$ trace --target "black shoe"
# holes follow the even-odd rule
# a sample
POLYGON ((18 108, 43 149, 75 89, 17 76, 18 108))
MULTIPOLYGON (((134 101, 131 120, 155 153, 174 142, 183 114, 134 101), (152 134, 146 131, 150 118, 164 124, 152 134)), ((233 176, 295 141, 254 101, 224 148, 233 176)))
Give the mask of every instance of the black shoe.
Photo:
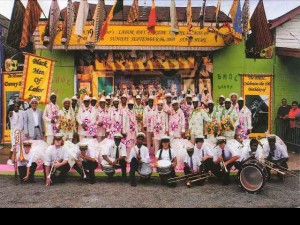
POLYGON ((122 182, 124 183, 128 183, 127 177, 122 177, 122 182))
POLYGON ((92 185, 96 184, 96 180, 91 180, 90 183, 92 185))
POLYGON ((35 184, 36 183, 34 179, 30 179, 32 180, 29 180, 30 185, 31 184, 35 184))
POLYGON ((135 182, 131 182, 131 186, 133 187, 137 187, 137 183, 135 182))

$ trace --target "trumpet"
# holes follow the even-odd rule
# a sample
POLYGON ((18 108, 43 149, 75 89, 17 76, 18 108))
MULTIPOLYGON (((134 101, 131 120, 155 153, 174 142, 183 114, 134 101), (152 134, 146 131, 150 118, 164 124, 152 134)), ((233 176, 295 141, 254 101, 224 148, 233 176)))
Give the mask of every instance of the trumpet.
POLYGON ((210 171, 209 173, 198 175, 196 175, 192 174, 179 177, 175 178, 171 178, 168 180, 168 184, 177 183, 183 181, 185 181, 188 188, 191 188, 192 184, 199 181, 208 179, 209 178, 214 176, 210 171))
MULTIPOLYGON (((87 177, 83 164, 82 164, 82 168, 83 174, 84 175, 83 179, 87 179, 87 177)), ((83 161, 84 160, 80 159, 78 160, 82 163, 83 161)))
POLYGON ((264 160, 263 164, 268 168, 275 172, 276 172, 284 176, 285 176, 285 175, 294 177, 299 178, 300 178, 300 174, 296 172, 292 171, 289 170, 281 166, 278 166, 274 163, 270 161, 266 160, 264 160), (274 167, 279 167, 277 168, 274 167))
POLYGON ((224 169, 227 174, 229 172, 226 166, 225 167, 225 163, 223 159, 220 163, 221 169, 222 172, 224 169))

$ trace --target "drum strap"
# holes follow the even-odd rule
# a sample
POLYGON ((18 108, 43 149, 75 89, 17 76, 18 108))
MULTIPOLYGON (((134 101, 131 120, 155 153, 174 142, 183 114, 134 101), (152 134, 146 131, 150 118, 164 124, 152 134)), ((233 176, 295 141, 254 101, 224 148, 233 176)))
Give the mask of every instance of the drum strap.
MULTIPOLYGON (((169 153, 170 161, 172 161, 172 156, 171 149, 169 149, 169 153)), ((162 148, 160 152, 159 160, 162 160, 162 156, 163 150, 162 148)))

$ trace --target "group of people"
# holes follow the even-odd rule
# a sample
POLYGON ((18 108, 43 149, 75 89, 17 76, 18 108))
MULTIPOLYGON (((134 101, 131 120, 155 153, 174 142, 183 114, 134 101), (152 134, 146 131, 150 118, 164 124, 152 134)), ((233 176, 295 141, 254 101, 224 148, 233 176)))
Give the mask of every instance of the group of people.
MULTIPOLYGON (((111 180, 117 168, 121 168, 123 181, 127 182, 127 163, 131 166, 130 176, 131 186, 136 187, 135 173, 144 164, 150 164, 151 154, 155 155, 154 167, 165 171, 160 173, 163 184, 168 184, 168 179, 176 176, 175 170, 178 162, 176 152, 172 149, 171 142, 175 140, 189 139, 193 147, 186 150, 185 173, 199 174, 210 171, 222 180, 225 185, 229 184, 229 175, 231 167, 239 168, 240 164, 250 157, 252 152, 256 152, 259 146, 258 141, 254 140, 245 144, 252 129, 251 113, 244 103, 244 99, 235 94, 231 94, 229 99, 221 95, 216 106, 213 101, 202 102, 196 96, 188 95, 182 98, 167 93, 163 99, 152 96, 142 101, 141 95, 129 100, 127 95, 117 96, 103 96, 99 99, 86 96, 81 100, 79 96, 63 100, 63 108, 59 110, 56 94, 52 93, 50 97, 50 102, 42 113, 38 108, 38 99, 30 99, 31 108, 24 112, 20 111, 18 102, 14 105, 14 110, 10 112, 10 116, 12 131, 12 152, 16 151, 16 131, 21 131, 24 145, 23 155, 20 157, 20 150, 17 158, 21 180, 34 182, 34 172, 37 166, 36 160, 30 153, 30 147, 35 140, 45 140, 50 147, 46 150, 45 157, 43 164, 47 186, 64 181, 71 168, 75 169, 81 176, 93 185, 96 181, 94 173, 99 164, 111 180), (64 142, 74 142, 78 133, 80 142, 78 143, 74 163, 70 163, 70 155, 64 142), (99 157, 93 148, 86 140, 96 139, 102 149, 99 157), (226 145, 227 141, 238 139, 241 146, 236 148, 226 145), (163 168, 161 161, 167 162, 167 168, 163 168), (217 144, 216 149, 211 143, 217 144), (153 145, 154 152, 150 150, 153 145), (59 177, 55 176, 59 171, 59 177)), ((287 151, 279 145, 272 146, 273 135, 269 140, 269 150, 260 150, 255 157, 260 160, 266 156, 275 163, 285 164, 288 159, 287 151)))

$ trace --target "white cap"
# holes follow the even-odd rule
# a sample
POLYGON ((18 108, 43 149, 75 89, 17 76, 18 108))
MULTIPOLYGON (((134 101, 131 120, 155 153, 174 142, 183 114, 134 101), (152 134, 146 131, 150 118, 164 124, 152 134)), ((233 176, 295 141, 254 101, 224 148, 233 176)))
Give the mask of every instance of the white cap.
POLYGON ((232 96, 236 96, 238 97, 240 96, 236 93, 231 93, 230 95, 230 99, 232 96))
POLYGON ((119 99, 115 97, 113 100, 113 102, 119 102, 119 99))
POLYGON ((114 136, 114 138, 123 138, 123 135, 119 133, 115 133, 114 136))
POLYGON ((136 99, 141 99, 141 97, 142 96, 138 95, 137 94, 136 99))
POLYGON ((108 97, 107 95, 105 99, 107 100, 111 100, 111 98, 108 94, 108 97))
POLYGON ((70 99, 73 100, 78 100, 77 96, 74 96, 70 99))
POLYGON ((79 148, 87 148, 88 147, 88 143, 84 142, 82 143, 80 143, 78 144, 79 148))
POLYGON ((63 104, 67 102, 70 102, 71 104, 71 100, 69 98, 65 98, 62 103, 63 104))
POLYGON ((172 94, 171 93, 167 93, 165 97, 168 98, 172 98, 172 94))
POLYGON ((196 139, 204 139, 206 138, 202 135, 198 135, 200 136, 196 136, 196 139))
POLYGON ((222 95, 218 98, 224 98, 225 100, 225 96, 223 95, 222 95))
POLYGON ((128 105, 134 105, 135 103, 132 99, 128 101, 128 105))
POLYGON ((176 100, 173 100, 172 103, 172 105, 177 104, 178 104, 180 103, 176 100))
POLYGON ((220 136, 221 137, 217 137, 217 141, 220 142, 226 141, 227 140, 226 137, 220 136))
POLYGON ((60 139, 64 137, 65 136, 61 133, 58 133, 54 135, 55 138, 59 138, 60 139))
POLYGON ((228 98, 224 101, 227 102, 232 102, 231 99, 228 98))
POLYGON ((245 98, 241 97, 237 100, 242 101, 244 101, 244 99, 245 98))
POLYGON ((149 98, 149 100, 155 100, 155 96, 151 95, 149 98))
POLYGON ((137 134, 137 138, 141 137, 145 138, 147 136, 142 132, 141 132, 137 134))
POLYGON ((97 99, 98 98, 94 97, 90 100, 94 100, 97 101, 97 99))
POLYGON ((90 101, 90 97, 86 95, 83 100, 84 101, 90 101))
POLYGON ((188 98, 192 98, 192 96, 193 95, 189 94, 185 97, 188 98))
POLYGON ((208 91, 208 88, 204 88, 204 91, 208 91))
POLYGON ((194 97, 192 101, 195 102, 199 102, 199 98, 198 97, 194 97))
POLYGON ((164 104, 164 101, 163 100, 159 100, 157 104, 159 105, 164 104))
POLYGON ((215 103, 211 100, 210 100, 206 103, 209 104, 213 104, 215 103))
POLYGON ((32 104, 34 102, 38 103, 38 100, 35 98, 33 98, 31 99, 29 104, 32 104))
POLYGON ((184 91, 182 91, 182 95, 185 95, 187 93, 184 91))
POLYGON ((170 140, 170 137, 168 136, 164 136, 160 139, 163 140, 170 140))
POLYGON ((55 92, 51 93, 50 98, 53 96, 58 96, 54 93, 55 92))
POLYGON ((124 94, 120 97, 122 98, 126 98, 127 100, 127 96, 128 95, 124 94))
POLYGON ((106 102, 106 99, 102 97, 99 102, 106 102))
POLYGON ((277 136, 273 134, 270 134, 266 135, 266 138, 269 139, 276 139, 277 137, 277 136))

